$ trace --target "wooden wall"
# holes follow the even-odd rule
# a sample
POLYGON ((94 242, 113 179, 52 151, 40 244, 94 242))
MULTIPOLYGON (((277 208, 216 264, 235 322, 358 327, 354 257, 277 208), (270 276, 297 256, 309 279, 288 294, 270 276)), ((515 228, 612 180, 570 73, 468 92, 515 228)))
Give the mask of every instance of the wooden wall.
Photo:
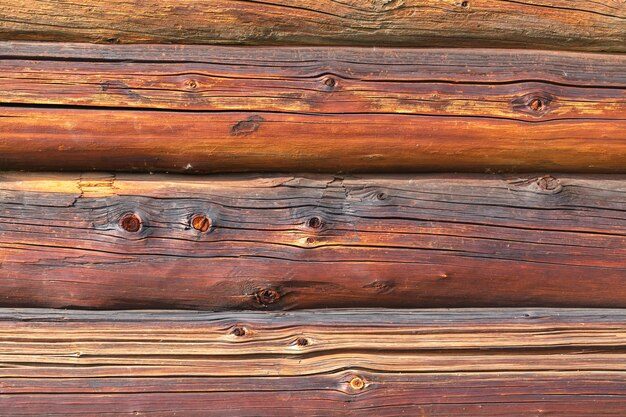
POLYGON ((626 2, 579 0, 317 0, 109 0, 0 0, 0 416, 411 416, 430 417, 493 416, 624 417, 626 405, 626 2))

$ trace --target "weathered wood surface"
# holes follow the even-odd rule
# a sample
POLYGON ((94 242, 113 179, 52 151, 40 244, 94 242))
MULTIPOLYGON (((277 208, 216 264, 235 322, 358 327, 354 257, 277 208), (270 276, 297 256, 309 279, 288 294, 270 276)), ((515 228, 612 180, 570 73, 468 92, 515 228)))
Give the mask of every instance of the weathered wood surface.
POLYGON ((0 306, 115 308, 281 309, 361 306, 371 307, 486 306, 557 306, 626 307, 626 176, 555 176, 435 175, 368 177, 219 176, 213 177, 83 174, 43 174, 3 173, 0 177, 0 306))
POLYGON ((332 0, 275 0, 266 2, 223 0, 160 0, 156 1, 114 0, 103 2, 96 0, 55 1, 33 0, 3 0, 0 12, 0 40, 39 40, 124 43, 274 44, 355 45, 454 46, 496 46, 530 48, 569 49, 595 51, 626 51, 626 4, 621 0, 580 0, 574 3, 566 0, 501 1, 497 0, 352 0, 340 2, 332 0))
POLYGON ((180 46, 108 46, 9 42, 0 44, 0 168, 22 170, 113 170, 202 172, 231 171, 442 171, 535 170, 625 172, 626 164, 626 55, 490 50, 445 50, 341 48, 263 48, 180 46))
POLYGON ((18 42, 0 42, 0 103, 19 105, 52 105, 173 110, 351 114, 356 113, 392 113, 443 116, 477 116, 532 121, 584 118, 605 119, 626 117, 626 59, 625 55, 482 49, 344 48, 184 46, 115 46, 18 42), (543 102, 541 108, 533 109, 529 104, 534 98, 543 102))
POLYGON ((77 413, 128 415, 273 416, 302 415, 329 416, 395 416, 399 415, 458 416, 521 416, 536 415, 573 416, 622 416, 626 405, 625 371, 626 316, 623 310, 516 309, 410 310, 323 310, 286 313, 208 313, 167 311, 95 312, 2 309, 0 313, 0 382, 3 415, 70 415, 77 413))
POLYGON ((356 374, 341 372, 303 377, 275 378, 224 377, 96 378, 29 378, 5 379, 0 382, 5 390, 19 393, 2 395, 7 416, 39 415, 56 416, 80 415, 153 416, 226 416, 241 417, 284 416, 355 417, 360 416, 395 417, 401 414, 434 417, 520 417, 549 415, 557 417, 622 416, 626 407, 624 372, 583 371, 478 373, 399 373, 375 374, 359 371, 359 375, 371 383, 362 394, 348 387, 350 379, 356 374))

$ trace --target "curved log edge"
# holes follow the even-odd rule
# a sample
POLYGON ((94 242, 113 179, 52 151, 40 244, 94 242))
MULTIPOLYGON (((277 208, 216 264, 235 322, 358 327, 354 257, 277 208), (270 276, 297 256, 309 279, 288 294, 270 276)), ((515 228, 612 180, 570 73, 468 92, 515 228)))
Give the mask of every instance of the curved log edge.
POLYGON ((224 47, 182 46, 109 46, 0 42, 0 168, 4 170, 100 170, 203 173, 255 171, 302 172, 528 171, 625 172, 626 161, 626 55, 526 51, 441 49, 224 47))
POLYGON ((445 175, 354 177, 318 176, 222 176, 208 177, 93 174, 44 174, 4 173, 0 177, 0 305, 27 307, 250 309, 282 309, 336 307, 414 307, 551 306, 626 307, 625 231, 626 176, 539 175, 535 176, 445 175))
POLYGON ((626 405, 625 368, 626 316, 623 310, 537 309, 382 310, 317 310, 275 313, 267 312, 211 313, 171 311, 108 311, 104 312, 2 309, 0 315, 0 387, 4 415, 111 413, 118 415, 267 416, 307 415, 320 416, 396 416, 401 414, 437 416, 522 416, 548 414, 558 416, 621 416, 626 405))
POLYGON ((111 0, 105 3, 93 0, 57 1, 31 0, 26 3, 20 0, 3 0, 0 16, 0 40, 35 40, 118 43, 262 44, 359 45, 508 47, 539 49, 561 49, 626 52, 626 6, 622 0, 579 0, 574 4, 567 0, 505 1, 491 0, 351 0, 344 1, 322 0, 314 2, 303 0, 240 1, 226 0, 161 0, 157 1, 111 0))

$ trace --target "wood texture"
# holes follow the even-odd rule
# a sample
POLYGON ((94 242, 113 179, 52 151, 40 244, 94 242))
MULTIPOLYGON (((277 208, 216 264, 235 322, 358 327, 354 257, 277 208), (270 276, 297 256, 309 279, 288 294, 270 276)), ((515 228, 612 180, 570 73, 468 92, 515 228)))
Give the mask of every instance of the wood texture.
POLYGON ((542 176, 444 175, 357 177, 230 176, 210 177, 83 174, 40 174, 4 173, 0 178, 0 306, 118 308, 281 309, 362 306, 379 307, 476 306, 553 306, 626 307, 625 239, 626 176, 542 176))
POLYGON ((503 50, 441 50, 341 48, 262 48, 182 46, 102 46, 67 44, 14 43, 0 43, 0 168, 7 170, 96 170, 205 172, 228 171, 321 171, 326 172, 369 171, 548 171, 624 172, 626 161, 626 55, 507 51, 503 50))
POLYGON ((228 0, 188 0, 181 2, 174 0, 113 0, 106 2, 91 0, 58 1, 32 0, 25 2, 18 0, 3 0, 0 12, 0 39, 125 43, 275 44, 357 45, 464 46, 494 46, 626 52, 626 4, 621 0, 592 1, 544 0, 513 1, 485 0, 351 0, 339 2, 332 0, 309 1, 305 0, 242 1, 228 0))
POLYGON ((76 414, 245 416, 309 415, 318 416, 395 416, 403 414, 437 416, 525 416, 532 415, 571 416, 621 416, 626 406, 625 370, 626 316, 623 310, 516 309, 302 311, 295 313, 208 313, 167 311, 101 312, 2 309, 0 313, 0 383, 3 415, 71 415, 76 414))

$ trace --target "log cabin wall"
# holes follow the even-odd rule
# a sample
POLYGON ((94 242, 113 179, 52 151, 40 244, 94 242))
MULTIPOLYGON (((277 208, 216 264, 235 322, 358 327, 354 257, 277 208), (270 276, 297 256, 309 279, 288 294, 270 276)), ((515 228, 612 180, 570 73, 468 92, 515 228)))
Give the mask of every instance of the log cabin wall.
POLYGON ((592 1, 540 0, 396 0, 296 1, 191 0, 31 1, 0 0, 0 415, 257 416, 625 416, 626 403, 626 1, 592 1))

